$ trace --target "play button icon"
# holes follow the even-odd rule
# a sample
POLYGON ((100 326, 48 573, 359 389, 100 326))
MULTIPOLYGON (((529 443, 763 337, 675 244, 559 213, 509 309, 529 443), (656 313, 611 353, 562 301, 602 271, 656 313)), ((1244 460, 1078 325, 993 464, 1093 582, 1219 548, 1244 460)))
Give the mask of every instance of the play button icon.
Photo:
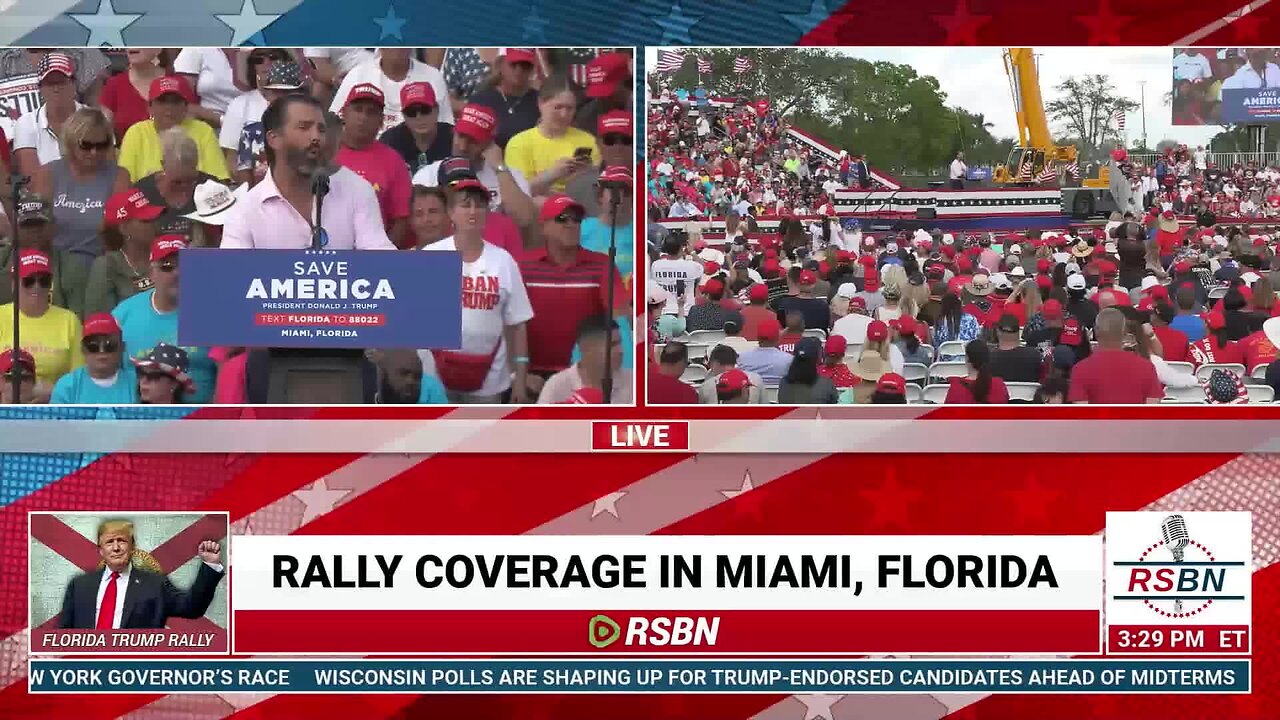
POLYGON ((598 615, 591 618, 589 622, 589 643, 596 648, 604 648, 614 643, 620 637, 620 628, 618 624, 606 615, 598 615))

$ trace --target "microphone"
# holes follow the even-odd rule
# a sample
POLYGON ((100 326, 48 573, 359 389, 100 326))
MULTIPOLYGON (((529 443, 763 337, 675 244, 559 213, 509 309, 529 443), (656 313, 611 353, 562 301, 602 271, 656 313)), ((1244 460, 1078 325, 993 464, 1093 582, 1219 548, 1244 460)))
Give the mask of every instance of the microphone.
POLYGON ((320 167, 312 174, 311 181, 311 192, 318 197, 324 197, 329 192, 330 186, 330 178, 334 172, 330 168, 324 167, 320 167))
MULTIPOLYGON (((1182 563, 1184 556, 1184 550, 1189 542, 1189 536, 1185 524, 1185 518, 1181 515, 1170 515, 1165 518, 1161 527, 1162 533, 1165 543, 1169 548, 1175 562, 1182 563)), ((1182 613, 1182 600, 1175 600, 1174 613, 1182 613)))
POLYGON ((1161 527, 1164 540, 1171 552, 1175 562, 1182 562, 1185 548, 1189 542, 1189 536, 1185 524, 1185 518, 1180 515, 1169 515, 1163 522, 1161 527))

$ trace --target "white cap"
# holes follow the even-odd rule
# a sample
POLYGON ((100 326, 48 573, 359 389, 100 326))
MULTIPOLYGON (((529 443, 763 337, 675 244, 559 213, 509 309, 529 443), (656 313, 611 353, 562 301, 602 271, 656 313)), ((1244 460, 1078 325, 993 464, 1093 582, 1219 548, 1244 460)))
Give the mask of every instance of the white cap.
POLYGON ((1007 274, 1012 277, 1021 278, 1026 277, 1026 273, 1025 269, 1021 266, 1016 266, 1011 269, 1007 274))
POLYGON ((917 242, 931 242, 932 236, 928 232, 918 228, 914 233, 913 240, 917 242))
POLYGON ((1117 244, 1113 241, 1109 241, 1104 244, 1104 252, 1108 254, 1115 254, 1117 251, 1117 244))
POLYGON ((990 277, 992 285, 996 290, 1012 290, 1013 286, 1013 283, 1005 273, 996 273, 990 277))
POLYGON ((1262 330, 1266 338, 1274 345, 1280 348, 1280 317, 1273 317, 1262 323, 1262 330))
POLYGON ((248 192, 249 186, 245 183, 232 190, 225 185, 213 180, 208 180, 195 187, 193 195, 195 211, 183 217, 206 225, 224 225, 233 206, 248 192))
POLYGON ((840 285, 836 292, 836 296, 848 299, 857 296, 857 289, 855 283, 847 282, 840 285))
POLYGON ((1069 262, 1071 257, 1069 253, 1061 252, 1057 252, 1052 255, 1052 259, 1055 265, 1069 262))
POLYGON ((1161 284, 1158 278, 1154 276, 1148 275, 1143 278, 1141 284, 1141 290, 1144 291, 1148 290, 1161 284))
POLYGON ((1008 252, 1012 254, 1020 256, 1023 251, 1021 244, 1016 242, 1009 245, 1008 252))
POLYGON ((1228 241, 1226 237, 1221 235, 1215 235, 1213 238, 1213 244, 1216 246, 1225 248, 1228 244, 1228 241))
POLYGON ((1081 270, 1079 266, 1076 262, 1066 262, 1065 265, 1065 270, 1068 275, 1080 274, 1081 270))
POLYGON ((955 241, 954 237, 951 233, 943 234, 941 241, 943 245, 954 245, 955 241))
POLYGON ((898 252, 898 247, 896 242, 890 241, 886 246, 886 253, 893 254, 898 252))
POLYGON ((671 300, 672 296, 666 289, 658 285, 652 284, 648 286, 647 295, 647 304, 651 305, 666 304, 671 300))
POLYGON ((1247 284, 1246 285, 1250 286, 1262 277, 1253 271, 1242 273, 1240 279, 1247 284))
POLYGON ((1067 279, 1067 288, 1071 290, 1083 290, 1086 286, 1086 282, 1084 276, 1080 274, 1072 274, 1067 279))

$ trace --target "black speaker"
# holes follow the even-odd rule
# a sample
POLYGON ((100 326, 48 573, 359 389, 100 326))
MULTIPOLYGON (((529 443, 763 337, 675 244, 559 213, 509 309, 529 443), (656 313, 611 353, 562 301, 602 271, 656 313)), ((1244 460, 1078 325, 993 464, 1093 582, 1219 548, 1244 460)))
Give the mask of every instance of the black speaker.
POLYGON ((926 207, 916 208, 916 219, 921 220, 934 220, 937 216, 936 208, 926 207))

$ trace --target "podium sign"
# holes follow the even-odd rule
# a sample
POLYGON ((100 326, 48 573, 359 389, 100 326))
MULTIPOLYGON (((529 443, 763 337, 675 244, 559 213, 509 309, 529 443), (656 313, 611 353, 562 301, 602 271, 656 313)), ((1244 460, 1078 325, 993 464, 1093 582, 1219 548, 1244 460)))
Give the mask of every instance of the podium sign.
POLYGON ((461 257, 455 252, 192 249, 181 251, 178 341, 185 346, 221 346, 323 348, 424 348, 455 349, 461 346, 461 257))

